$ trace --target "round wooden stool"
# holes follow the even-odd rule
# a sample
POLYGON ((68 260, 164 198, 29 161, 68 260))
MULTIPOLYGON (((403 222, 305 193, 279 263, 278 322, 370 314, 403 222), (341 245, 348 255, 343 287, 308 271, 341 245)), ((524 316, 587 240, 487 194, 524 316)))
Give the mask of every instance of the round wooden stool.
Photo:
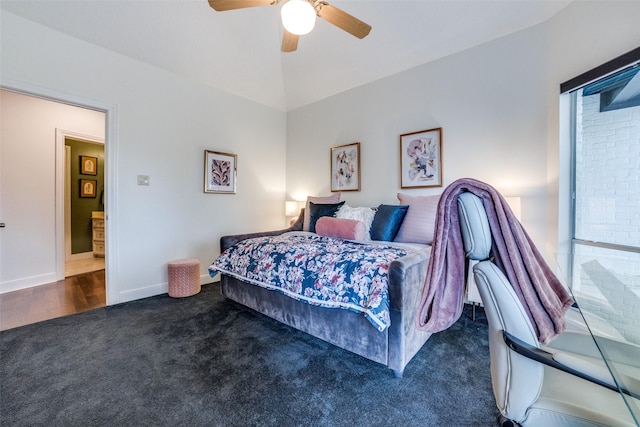
POLYGON ((190 258, 170 262, 168 265, 168 292, 169 296, 178 298, 191 296, 199 293, 201 289, 199 268, 200 262, 198 259, 190 258))

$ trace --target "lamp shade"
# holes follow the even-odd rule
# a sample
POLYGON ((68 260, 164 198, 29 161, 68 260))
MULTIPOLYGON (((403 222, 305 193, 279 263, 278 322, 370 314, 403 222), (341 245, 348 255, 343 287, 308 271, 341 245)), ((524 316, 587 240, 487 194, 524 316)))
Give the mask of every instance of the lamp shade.
POLYGON ((303 35, 309 33, 314 28, 316 17, 316 13, 314 7, 306 0, 289 0, 281 7, 281 17, 284 28, 290 33, 298 35, 303 35))

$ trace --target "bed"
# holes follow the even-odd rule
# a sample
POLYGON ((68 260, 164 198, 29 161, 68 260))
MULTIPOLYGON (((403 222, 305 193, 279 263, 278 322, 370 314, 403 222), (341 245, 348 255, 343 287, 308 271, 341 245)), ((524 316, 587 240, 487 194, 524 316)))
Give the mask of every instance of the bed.
POLYGON ((402 377, 406 366, 427 340, 432 333, 416 329, 416 317, 427 268, 430 246, 389 242, 356 242, 302 231, 302 214, 297 222, 289 228, 275 231, 225 236, 220 239, 221 254, 209 267, 211 276, 221 273, 220 282, 223 296, 283 323, 392 369, 395 377, 402 377), (369 257, 358 261, 358 252, 365 252, 369 257), (304 272, 300 267, 312 265, 311 271, 304 272), (332 288, 337 283, 338 289, 332 288))

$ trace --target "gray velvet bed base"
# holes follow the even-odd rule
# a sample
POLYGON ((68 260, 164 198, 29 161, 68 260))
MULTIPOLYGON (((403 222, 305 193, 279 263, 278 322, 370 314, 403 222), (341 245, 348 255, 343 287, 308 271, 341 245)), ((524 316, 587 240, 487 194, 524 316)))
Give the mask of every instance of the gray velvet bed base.
MULTIPOLYGON (((324 308, 297 301, 278 292, 256 286, 226 275, 221 275, 221 292, 227 298, 299 330, 371 360, 388 366, 396 376, 401 378, 405 367, 427 340, 432 333, 417 330, 415 326, 415 318, 426 274, 428 254, 411 254, 393 261, 389 270, 389 290, 391 326, 381 333, 365 318, 363 314, 341 309, 324 308)), ((221 237, 221 252, 238 241, 253 237, 282 234, 283 232, 301 229, 301 220, 288 229, 266 232, 221 237)))

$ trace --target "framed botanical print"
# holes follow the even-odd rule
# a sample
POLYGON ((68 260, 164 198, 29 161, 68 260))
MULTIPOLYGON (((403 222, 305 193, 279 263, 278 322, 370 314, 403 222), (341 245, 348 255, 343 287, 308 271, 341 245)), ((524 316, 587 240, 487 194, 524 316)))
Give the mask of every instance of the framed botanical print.
POLYGON ((238 155, 206 150, 205 149, 204 180, 204 193, 223 193, 232 194, 236 193, 237 156, 238 155))
POLYGON ((90 180, 80 179, 80 198, 96 198, 96 192, 97 180, 90 180))
POLYGON ((85 156, 80 155, 80 173, 84 175, 97 175, 97 169, 98 161, 97 157, 85 156))
POLYGON ((434 187, 438 187, 442 186, 442 127, 400 135, 400 156, 401 188, 434 187))
POLYGON ((354 191, 360 191, 360 142, 333 147, 330 149, 331 163, 331 192, 354 191))

